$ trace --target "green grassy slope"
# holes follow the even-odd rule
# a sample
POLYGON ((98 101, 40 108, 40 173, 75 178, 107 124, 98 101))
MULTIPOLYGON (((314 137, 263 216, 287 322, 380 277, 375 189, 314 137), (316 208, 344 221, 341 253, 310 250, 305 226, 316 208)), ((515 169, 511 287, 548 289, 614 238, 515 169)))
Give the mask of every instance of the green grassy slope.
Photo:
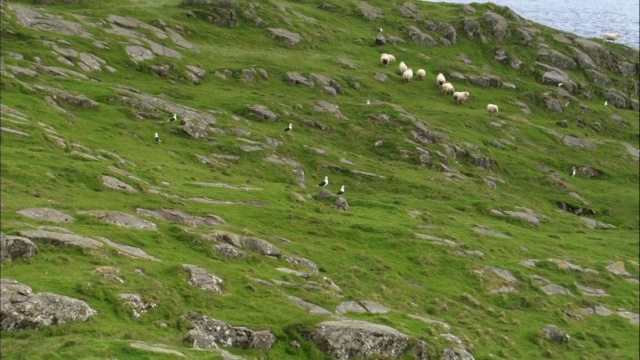
MULTIPOLYGON (((89 237, 101 236, 142 249, 162 262, 131 259, 108 249, 84 250, 37 244, 41 252, 35 257, 2 263, 2 276, 29 285, 35 292, 51 292, 84 300, 99 313, 88 321, 19 332, 2 332, 1 356, 11 359, 97 358, 140 359, 174 358, 130 348, 131 340, 165 344, 196 359, 218 358, 216 354, 191 350, 182 339, 190 327, 183 314, 193 310, 238 326, 271 330, 279 339, 270 351, 227 349, 248 358, 329 358, 303 336, 327 317, 312 315, 292 304, 286 295, 296 296, 332 311, 344 300, 373 300, 393 310, 386 314, 346 314, 349 318, 389 325, 416 340, 426 340, 435 359, 452 343, 440 336, 442 329, 407 316, 413 314, 447 322, 477 359, 534 359, 547 356, 562 359, 638 359, 638 326, 615 314, 609 316, 585 315, 582 321, 564 315, 596 304, 639 313, 638 284, 610 275, 605 266, 618 259, 638 278, 638 162, 625 150, 624 142, 638 148, 638 112, 602 106, 604 88, 589 82, 582 69, 567 72, 588 86, 592 98, 577 95, 561 115, 545 110, 540 94, 558 89, 540 84, 540 70, 534 66, 538 47, 521 45, 517 32, 499 44, 484 27, 487 43, 467 38, 457 25, 458 42, 451 46, 414 46, 402 30, 416 21, 400 17, 387 1, 368 1, 384 10, 384 17, 368 22, 357 10, 358 1, 342 1, 335 13, 319 9, 317 1, 238 3, 238 13, 251 8, 268 25, 255 27, 245 14, 235 28, 217 27, 185 12, 202 10, 179 7, 179 1, 114 1, 45 7, 44 11, 76 22, 75 13, 97 23, 111 14, 134 17, 156 27, 162 21, 199 47, 198 53, 180 49, 184 59, 162 57, 136 64, 124 53, 124 37, 106 34, 107 25, 84 26, 94 39, 66 35, 67 47, 99 56, 118 72, 86 73, 100 81, 64 79, 50 75, 2 77, 2 104, 28 115, 29 123, 16 124, 3 112, 1 125, 29 133, 29 138, 2 132, 2 233, 11 234, 38 226, 60 225, 21 216, 15 212, 28 207, 52 207, 77 218, 63 227, 89 237), (302 279, 275 270, 292 264, 251 253, 246 259, 232 260, 219 255, 200 235, 216 229, 263 238, 289 254, 309 259, 319 265, 319 278, 326 275, 342 288, 342 298, 326 290, 311 293, 299 286, 267 287, 255 282, 255 278, 304 284, 302 279), (223 135, 211 135, 215 140, 194 139, 165 118, 136 120, 133 109, 116 101, 119 86, 126 86, 202 112, 212 110, 223 135), (450 138, 446 145, 474 144, 478 153, 497 161, 491 170, 480 169, 468 157, 448 163, 462 175, 453 176, 421 166, 415 145, 407 141, 414 127, 413 117, 450 138), (134 213, 135 208, 181 210, 194 215, 218 214, 228 225, 193 228, 152 218, 158 232, 124 229, 76 212, 101 209, 134 213), (451 79, 457 90, 473 94, 463 105, 456 105, 435 86, 435 74, 455 72, 481 75, 492 74, 517 85, 517 90, 483 88, 451 79), (44 93, 28 86, 45 85, 91 98, 101 105, 94 110, 65 106, 67 114, 47 104, 44 93), (314 88, 285 83, 284 73, 321 73, 341 83, 344 94, 332 97, 314 88), (189 286, 180 264, 195 264, 224 279, 223 297, 189 286), (332 209, 333 200, 297 202, 292 194, 317 195, 316 183, 329 175, 332 192, 346 184, 349 212, 332 209), (578 192, 598 214, 591 217, 616 229, 589 229, 578 216, 558 210, 557 201, 584 206, 568 193, 578 192), (474 270, 486 265, 509 270, 519 279, 515 293, 493 294, 490 290, 508 284, 496 277, 475 275, 474 270), (116 294, 123 292, 139 293, 160 305, 135 320, 116 294), (252 132, 247 138, 264 144, 266 135, 282 141, 283 145, 254 152, 243 152, 233 126, 252 132), (121 166, 114 157, 92 162, 72 153, 71 143, 115 153, 130 162, 121 166), (491 209, 516 210, 520 205, 545 216, 540 226, 492 213, 491 209), (532 269, 518 263, 524 259, 564 259, 599 273, 568 272, 544 261, 532 269), (304 39, 291 49, 273 42, 266 27, 280 27, 299 33, 304 39), (305 171, 308 188, 299 188, 291 167, 263 161, 271 154, 299 161, 305 171), (540 329, 554 323, 573 337, 568 345, 555 345, 541 338, 540 329), (530 276, 535 273, 571 290, 575 296, 548 296, 530 276), (403 84, 396 68, 400 61, 427 71, 427 79, 403 84), (247 116, 246 106, 262 103, 281 116, 274 124, 247 116), (546 130, 596 141, 596 149, 571 148, 546 130), (115 176, 140 190, 134 194, 111 190, 101 184, 101 175, 115 176), (373 42, 378 27, 407 40, 406 44, 375 46, 373 42), (108 282, 92 272, 98 266, 119 267, 124 283, 108 282), (498 47, 525 62, 519 71, 492 59, 498 47), (185 200, 198 197, 234 201, 261 201, 269 206, 219 205, 185 200), (238 72, 255 66, 267 70, 269 80, 242 81, 238 72), (198 65, 208 71, 201 85, 193 85, 185 76, 186 65, 198 65), (339 105, 345 120, 312 109, 321 99, 339 105), (601 177, 567 176, 572 164, 602 170, 601 177), (254 192, 198 186, 196 181, 262 188, 254 192), (415 232, 462 242, 461 248, 429 243, 415 232), (60 149, 37 122, 51 126, 69 146, 60 149), (238 155, 240 160, 216 159, 217 164, 204 165, 196 155, 238 155), (606 290, 608 297, 583 296, 577 285, 606 290), (475 226, 486 226, 511 238, 506 239, 475 233, 475 226), (381 52, 393 53, 398 61, 385 69, 378 61, 381 52), (168 78, 157 76, 149 65, 172 65, 168 78), (134 181, 107 170, 115 166, 144 180, 134 181), (500 115, 490 119, 485 104, 499 103, 500 115), (480 250, 485 257, 458 256, 456 250, 480 250), (303 124, 308 119, 331 127, 327 132, 303 124), (553 180, 539 165, 558 172, 564 180, 553 180), (225 81, 213 73, 230 69, 235 75, 225 81), (372 78, 377 71, 390 76, 385 84, 372 78), (281 134, 289 121, 294 124, 293 137, 281 134), (577 124, 580 117, 589 124, 600 122, 601 130, 577 124), (111 50, 98 50, 92 41, 104 40, 111 50), (526 115, 514 101, 526 102, 532 112, 526 115), (348 59, 359 67, 348 70, 338 59, 348 59), (492 140, 508 139, 504 149, 493 147, 492 140), (484 178, 496 177, 497 190, 487 186, 484 178), (375 173, 383 178, 351 173, 351 169, 375 173), (460 53, 471 57, 473 65, 458 61, 460 53), (620 127, 610 116, 619 115, 628 125, 620 127), (354 79, 362 86, 359 92, 348 85, 354 79), (570 120, 567 129, 555 125, 562 119, 570 120), (374 120, 382 113, 389 115, 389 122, 374 120), (161 133, 162 143, 153 142, 153 132, 161 133), (173 198, 154 193, 152 189, 183 198, 173 198), (299 349, 288 346, 293 339, 301 343, 299 349), (323 156, 304 146, 326 150, 323 156), (136 275, 134 269, 143 269, 147 277, 136 275), (500 127, 490 124, 499 119, 506 123, 500 127), (291 240, 283 244, 271 236, 291 240), (342 157, 356 165, 340 163, 342 157)), ((18 26, 14 17, 2 16, 2 59, 5 65, 26 66, 38 56, 44 65, 63 66, 43 41, 58 42, 60 34, 18 26), (22 54, 25 61, 8 56, 8 50, 22 54)), ((479 19, 488 8, 507 14, 493 4, 475 4, 476 14, 467 16, 459 5, 419 3, 423 19, 456 23, 464 16, 479 19)), ((569 46, 552 39, 555 30, 535 24, 541 41, 569 55, 569 46)), ((616 88, 626 91, 637 81, 607 70, 616 88)), ((436 151, 447 153, 443 142, 422 146, 437 160, 436 151)), ((140 30, 156 42, 177 49, 170 40, 155 39, 150 31, 140 30)), ((607 48, 626 54, 629 50, 619 44, 604 44, 607 48)))

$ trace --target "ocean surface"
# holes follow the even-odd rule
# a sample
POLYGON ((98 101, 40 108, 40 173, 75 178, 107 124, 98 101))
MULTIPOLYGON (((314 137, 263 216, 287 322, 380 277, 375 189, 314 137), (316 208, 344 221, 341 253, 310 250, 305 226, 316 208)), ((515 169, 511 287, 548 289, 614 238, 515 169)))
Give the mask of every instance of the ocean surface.
MULTIPOLYGON (((492 0, 496 5, 507 6, 522 17, 547 26, 575 34, 585 38, 597 38, 602 39, 605 32, 621 32, 621 37, 616 41, 638 49, 640 41, 640 0, 492 0)), ((452 0, 434 0, 426 2, 472 3, 474 2, 483 3, 490 1, 452 0)))

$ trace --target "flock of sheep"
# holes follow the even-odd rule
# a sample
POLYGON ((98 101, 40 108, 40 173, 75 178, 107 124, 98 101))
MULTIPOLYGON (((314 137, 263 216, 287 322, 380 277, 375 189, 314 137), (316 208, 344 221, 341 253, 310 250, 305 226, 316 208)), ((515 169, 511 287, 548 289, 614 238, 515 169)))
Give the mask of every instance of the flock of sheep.
MULTIPOLYGON (((468 98, 470 94, 468 91, 460 92, 456 92, 452 84, 447 82, 443 74, 439 73, 436 78, 437 85, 439 86, 443 95, 451 94, 455 103, 457 104, 461 104, 468 98)), ((408 68, 404 62, 400 62, 399 67, 400 74, 402 75, 403 82, 407 83, 407 82, 411 81, 414 75, 412 69, 408 68)), ((381 54, 380 61, 383 66, 387 67, 390 63, 395 62, 395 55, 384 53, 381 54)), ((498 106, 494 104, 487 104, 487 110, 490 115, 497 114, 498 112, 498 106)), ((418 69, 416 73, 417 80, 423 80, 426 75, 426 71, 423 69, 418 69)))

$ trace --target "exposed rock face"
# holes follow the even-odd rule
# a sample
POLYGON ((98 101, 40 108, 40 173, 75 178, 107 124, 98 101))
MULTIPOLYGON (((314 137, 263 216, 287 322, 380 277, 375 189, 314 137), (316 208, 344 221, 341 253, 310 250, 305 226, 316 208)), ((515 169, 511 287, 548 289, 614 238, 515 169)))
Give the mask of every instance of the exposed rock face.
POLYGON ((341 197, 339 197, 332 206, 333 207, 339 210, 343 211, 347 211, 349 210, 349 206, 347 201, 345 198, 341 197))
POLYGON ((34 243, 28 238, 19 236, 5 235, 4 233, 0 233, 0 265, 6 259, 11 261, 20 258, 33 256, 38 254, 38 249, 34 243))
POLYGON ((152 231, 156 231, 157 229, 156 225, 151 222, 123 212, 98 210, 93 210, 91 211, 78 211, 78 213, 95 217, 103 221, 122 227, 152 231))
POLYGON ((369 20, 373 20, 378 17, 382 17, 383 13, 380 8, 375 7, 371 5, 364 1, 361 1, 358 6, 358 8, 363 16, 367 19, 369 20))
POLYGON ((248 107, 249 114, 255 117, 265 120, 269 122, 273 122, 277 120, 278 118, 277 114, 276 114, 270 110, 265 106, 255 104, 257 105, 252 105, 248 107))
POLYGON ((318 111, 319 112, 327 112, 333 115, 337 118, 342 119, 346 119, 346 115, 345 117, 340 111, 338 105, 324 101, 318 101, 314 106, 314 110, 318 111))
POLYGON ((488 10, 483 16, 484 20, 491 26, 494 36, 496 40, 501 41, 505 39, 509 33, 508 26, 508 22, 502 16, 488 10))
POLYGON ((19 232, 20 235, 26 237, 35 242, 49 243, 58 246, 78 246, 88 248, 98 248, 103 246, 102 243, 93 239, 79 235, 39 230, 27 230, 19 232))
POLYGON ((470 353, 463 349, 459 348, 447 348, 443 350, 443 355, 442 359, 445 360, 475 360, 473 356, 470 353))
POLYGON ((260 350, 266 350, 270 349, 277 339, 269 330, 251 330, 245 327, 235 327, 220 321, 198 313, 189 313, 187 316, 193 325, 193 329, 189 331, 185 338, 185 340, 191 343, 194 348, 205 349, 214 349, 219 346, 216 345, 236 347, 244 349, 252 348, 260 350))
POLYGON ((353 357, 366 358, 376 356, 389 359, 396 359, 404 352, 408 345, 408 337, 404 334, 394 329, 387 326, 362 321, 348 320, 342 321, 328 321, 320 323, 308 337, 315 342, 320 349, 338 360, 345 360, 353 357))
POLYGON ((284 74, 284 79, 288 82, 293 84, 302 85, 309 87, 313 87, 315 85, 313 80, 309 79, 308 79, 300 74, 295 72, 289 72, 284 74))
POLYGON ((564 136, 563 139, 563 143, 568 146, 573 147, 579 148, 592 149, 592 150, 596 148, 596 143, 589 139, 580 139, 575 137, 569 136, 564 136))
POLYGON ((319 200, 325 200, 334 196, 334 194, 330 191, 326 189, 320 189, 316 197, 319 200))
POLYGON ((542 215, 536 213, 529 209, 525 208, 520 208, 526 211, 525 212, 511 211, 502 211, 494 209, 491 210, 491 213, 498 215, 507 215, 512 217, 521 219, 528 222, 536 227, 540 225, 540 221, 544 218, 542 215))
POLYGON ((48 208, 28 208, 17 211, 18 214, 35 219, 56 222, 73 222, 75 219, 72 217, 57 210, 48 208))
POLYGON ((146 301, 142 296, 138 294, 128 293, 120 293, 119 295, 120 299, 124 300, 124 305, 129 306, 132 310, 132 318, 139 318, 143 314, 147 312, 152 309, 157 308, 158 304, 152 301, 146 301))
POLYGON ((402 16, 407 18, 416 19, 416 20, 420 18, 419 9, 415 4, 408 2, 398 8, 398 13, 402 16))
POLYGON ((545 338, 557 344, 563 344, 569 342, 570 336, 560 329, 554 325, 547 325, 542 329, 542 333, 545 338))
POLYGON ((427 46, 433 46, 438 45, 438 42, 429 35, 423 32, 414 26, 411 26, 406 29, 407 34, 412 40, 412 41, 418 45, 427 46))
POLYGON ((609 77, 602 73, 592 69, 585 69, 585 72, 594 83, 601 86, 612 86, 613 84, 609 77))
POLYGON ((222 279, 197 266, 188 264, 183 264, 182 269, 188 273, 190 277, 188 283, 202 290, 211 291, 218 294, 222 294, 221 286, 223 282, 222 279))
POLYGON ((344 302, 338 305, 336 309, 336 313, 343 314, 348 312, 365 313, 389 313, 390 309, 382 305, 369 301, 351 301, 347 302, 344 302))
POLYGON ((187 73, 192 83, 196 84, 200 84, 201 82, 204 78, 206 74, 206 70, 203 69, 197 66, 191 65, 187 65, 186 67, 187 73))
POLYGON ((134 258, 150 260, 155 261, 160 261, 160 259, 148 254, 143 250, 139 248, 114 242, 107 238, 103 237, 98 238, 108 245, 117 249, 118 253, 134 258))
POLYGON ((58 33, 64 35, 72 35, 90 38, 91 34, 84 29, 80 24, 65 20, 61 20, 51 16, 46 16, 35 10, 16 4, 9 4, 8 8, 14 11, 18 22, 21 26, 34 28, 58 33))
POLYGON ((545 48, 541 48, 538 53, 538 59, 552 64, 559 67, 567 69, 576 69, 577 65, 576 61, 558 51, 551 49, 545 48))
POLYGON ((289 31, 281 28, 269 28, 270 33, 273 39, 279 41, 283 43, 288 47, 292 47, 299 43, 302 39, 301 35, 289 31))
POLYGON ((110 176, 104 175, 103 174, 102 179, 103 185, 111 189, 118 190, 122 190, 132 192, 137 192, 137 190, 131 186, 123 182, 116 178, 110 176))
POLYGON ((605 99, 612 105, 618 108, 624 109, 627 108, 627 99, 625 95, 621 92, 617 90, 613 89, 610 88, 605 91, 604 94, 605 99))
POLYGON ((625 265, 623 261, 614 261, 616 262, 611 262, 606 268, 610 273, 618 276, 629 277, 632 275, 626 270, 625 265))
POLYGON ((52 325, 57 325, 72 321, 85 321, 98 312, 90 308, 86 302, 65 296, 49 293, 33 293, 30 287, 14 280, 0 279, 1 302, 0 315, 1 321, 0 325, 2 330, 11 331, 30 329, 38 329, 52 325))
POLYGON ((136 212, 144 215, 156 217, 156 218, 175 222, 179 222, 187 224, 193 227, 204 226, 212 226, 226 223, 221 217, 213 215, 208 215, 203 217, 191 215, 179 210, 168 209, 152 210, 137 208, 136 212))
POLYGON ((312 314, 328 316, 332 316, 333 314, 329 311, 321 307, 311 303, 305 301, 297 297, 293 296, 288 296, 288 299, 297 305, 303 308, 308 311, 312 314))

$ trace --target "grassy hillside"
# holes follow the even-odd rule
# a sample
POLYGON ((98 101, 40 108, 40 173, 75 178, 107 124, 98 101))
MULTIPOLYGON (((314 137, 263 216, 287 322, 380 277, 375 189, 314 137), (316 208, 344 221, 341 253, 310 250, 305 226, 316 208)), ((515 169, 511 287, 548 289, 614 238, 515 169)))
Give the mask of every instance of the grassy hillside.
MULTIPOLYGON (((178 0, 89 1, 44 7, 39 11, 81 24, 89 36, 66 35, 20 25, 11 5, 35 6, 29 0, 2 3, 2 118, 1 159, 2 233, 12 235, 41 227, 59 226, 77 234, 141 248, 162 261, 129 258, 108 247, 92 250, 38 243, 39 255, 2 263, 2 278, 20 281, 38 292, 50 292, 84 300, 98 313, 86 322, 71 322, 38 330, 2 331, 1 353, 6 359, 152 359, 176 357, 131 348, 132 340, 164 345, 194 359, 221 359, 219 353, 194 350, 182 339, 191 327, 184 314, 192 310, 237 326, 270 330, 278 339, 269 351, 224 348, 239 357, 269 359, 329 359, 306 335, 329 316, 313 315, 288 300, 292 295, 333 312, 344 301, 370 300, 392 309, 385 314, 347 313, 344 317, 387 325, 409 336, 411 345, 425 340, 433 359, 455 344, 442 336, 443 327, 408 316, 415 315, 447 323, 476 359, 639 359, 639 327, 616 311, 639 312, 638 283, 610 273, 605 267, 619 260, 637 281, 639 268, 638 111, 602 105, 609 86, 637 100, 637 79, 610 69, 597 69, 611 78, 612 86, 595 85, 583 68, 565 70, 581 87, 570 96, 540 80, 543 72, 535 63, 542 43, 569 56, 571 45, 556 40, 559 31, 531 23, 519 23, 507 9, 491 4, 474 4, 475 14, 467 14, 459 4, 419 3, 420 21, 398 15, 398 4, 371 0, 385 15, 369 21, 358 10, 359 1, 341 1, 333 11, 322 10, 320 1, 236 2, 237 26, 214 26, 206 16, 218 16, 213 6, 181 7, 178 0), (247 250, 248 257, 232 260, 218 253, 204 236, 215 230, 262 238, 289 255, 310 259, 320 270, 308 280, 322 285, 311 291, 307 280, 276 268, 309 269, 247 250), (131 39, 109 33, 108 15, 131 17, 161 29, 170 29, 197 46, 198 52, 182 48, 150 29, 136 28, 138 33, 181 54, 182 58, 159 56, 137 63, 124 52, 131 39), (216 118, 206 138, 192 138, 166 108, 138 109, 121 102, 124 86, 216 118), (455 45, 415 45, 405 30, 413 25, 439 39, 438 31, 429 31, 423 20, 452 23, 458 33, 455 45), (226 225, 192 227, 135 213, 136 208, 180 210, 196 216, 218 215, 226 225), (156 223, 157 232, 118 227, 77 211, 122 211, 156 223), (190 286, 181 264, 194 264, 224 279, 222 296, 190 286), (283 79, 287 72, 324 74, 339 83, 343 92, 334 97, 316 86, 292 85, 283 79), (102 58, 102 71, 87 71, 61 62, 51 44, 102 58), (16 212, 34 206, 53 208, 75 217, 75 222, 60 224, 25 217, 16 212), (327 175, 332 193, 345 184, 349 211, 332 208, 336 198, 317 200, 317 185, 327 175), (159 305, 136 319, 117 294, 134 292, 159 305), (509 19, 510 34, 499 42, 481 17, 489 8, 509 19), (449 76, 452 72, 479 76, 494 75, 517 88, 481 87, 449 76), (442 95, 434 80, 438 72, 471 97, 461 105, 442 95), (90 98, 100 105, 92 109, 72 105, 42 89, 43 85, 90 98), (558 201, 596 211, 587 217, 615 227, 591 228, 577 215, 559 209, 558 201), (400 61, 427 71, 426 80, 403 83, 397 67, 400 61), (267 28, 283 28, 301 35, 302 40, 292 48, 272 39, 267 28), (553 344, 540 334, 546 324, 554 324, 572 336, 569 344, 553 344), (570 290, 573 295, 546 295, 531 275, 538 275, 570 290), (430 144, 418 143, 411 135, 420 121, 442 137, 430 144), (296 161, 304 171, 307 187, 299 187, 293 167, 264 160, 271 155, 296 161), (491 210, 519 211, 524 207, 542 216, 539 226, 491 210), (460 26, 463 18, 477 19, 486 41, 468 37, 460 26), (37 63, 84 73, 92 79, 56 76, 38 69, 37 63), (279 115, 275 123, 257 119, 246 109, 258 103, 279 115), (102 175, 113 176, 134 187, 138 192, 112 190, 102 184, 102 175), (475 273, 485 265, 510 271, 518 280, 515 284, 487 272, 475 273), (519 70, 493 59, 497 48, 524 63, 519 70), (378 27, 407 43, 374 45, 378 27), (313 110, 319 100, 338 105, 343 118, 313 110), (93 271, 99 267, 117 267, 122 282, 107 280, 93 271), (598 304, 615 312, 611 316, 573 315, 598 304), (193 84, 185 72, 191 64, 207 71, 200 84, 193 84), (570 271, 543 259, 560 259, 597 272, 570 271), (562 136, 591 140, 594 148, 567 147, 562 136), (546 109, 544 99, 572 100, 557 114, 546 109), (599 170, 600 176, 568 176, 572 166, 599 170), (269 78, 243 79, 242 69, 265 69, 269 78), (530 44, 524 45, 518 27, 539 30, 530 44), (193 198, 263 203, 267 206, 202 202, 193 198), (398 61, 385 68, 379 62, 381 52, 393 53, 398 61), (491 168, 476 167, 472 154, 494 160, 491 168), (605 290, 606 297, 586 296, 580 286, 605 290), (417 147, 429 152, 433 167, 423 167, 417 147), (213 183, 262 189, 245 191, 197 184, 213 183), (11 66, 37 70, 37 77, 16 73, 11 66), (489 117, 486 104, 499 104, 500 114, 489 117), (240 149, 251 141, 263 146, 258 152, 240 149), (509 238, 487 235, 473 229, 485 227, 509 238), (157 74, 151 66, 170 65, 165 77, 157 74), (342 289, 333 292, 322 279, 327 276, 342 289), (28 116, 28 121, 9 114, 4 106, 28 116), (51 127, 64 143, 60 147, 45 127, 51 127), (534 268, 520 264, 527 259, 542 259, 534 268), (492 293, 502 286, 514 286, 515 292, 492 293), (134 180, 109 169, 121 169, 139 178, 134 180), (280 146, 267 146, 267 136, 282 142, 280 146), (443 239, 455 241, 458 247, 434 243, 443 239), (383 83, 373 78, 376 72, 390 77, 383 83), (473 61, 470 65, 459 60, 462 53, 473 61), (324 124, 327 130, 307 125, 311 122, 324 124), (356 65, 355 70, 344 65, 342 58, 356 65), (236 136, 234 127, 250 132, 236 136), (291 134, 281 131, 293 122, 291 134), (29 135, 6 132, 7 127, 29 135), (415 233, 437 237, 435 242, 415 233), (232 72, 224 79, 215 73, 232 72)), ((593 39, 606 48, 637 64, 638 50, 593 39)), ((415 359, 409 348, 401 359, 415 359)))

